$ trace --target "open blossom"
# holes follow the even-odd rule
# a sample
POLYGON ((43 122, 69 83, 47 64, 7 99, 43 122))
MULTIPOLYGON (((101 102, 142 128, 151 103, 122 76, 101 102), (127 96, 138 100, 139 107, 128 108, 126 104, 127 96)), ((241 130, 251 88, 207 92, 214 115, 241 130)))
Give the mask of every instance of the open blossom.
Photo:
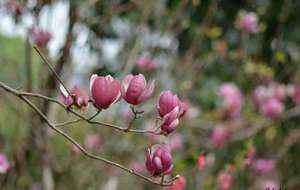
POLYGON ((137 105, 144 102, 148 100, 153 93, 155 86, 155 81, 152 81, 150 85, 147 88, 146 80, 144 76, 145 75, 140 74, 136 75, 132 75, 130 74, 125 77, 122 83, 122 87, 121 92, 122 90, 122 96, 124 100, 130 104, 135 105, 137 105))
POLYGON ((237 86, 235 84, 229 83, 225 83, 220 86, 219 91, 220 96, 223 98, 222 105, 223 116, 226 118, 235 118, 239 116, 240 114, 243 102, 243 98, 241 93, 237 86))
POLYGON ((0 174, 4 174, 7 173, 10 167, 10 165, 8 161, 6 156, 4 154, 0 154, 0 174))
POLYGON ((229 190, 233 182, 233 176, 228 172, 222 172, 218 175, 219 189, 220 190, 229 190))
POLYGON ((139 68, 146 70, 155 70, 158 66, 157 62, 156 62, 152 59, 146 56, 142 56, 144 57, 140 57, 137 61, 137 66, 138 64, 139 68))
POLYGON ((168 186, 168 190, 183 190, 186 186, 186 181, 185 177, 181 176, 173 183, 173 185, 169 187, 168 186))
POLYGON ((206 164, 206 158, 204 154, 201 154, 198 158, 197 163, 197 167, 199 170, 203 170, 206 164))
POLYGON ((241 12, 238 18, 237 24, 239 29, 245 32, 250 33, 256 33, 258 30, 258 19, 256 13, 252 12, 241 12))
POLYGON ((156 146, 153 151, 149 148, 146 152, 146 162, 145 164, 148 171, 151 175, 156 176, 164 175, 169 174, 171 173, 173 168, 172 159, 171 153, 169 147, 166 146, 168 145, 162 144, 156 146))
POLYGON ((177 107, 179 110, 181 107, 181 102, 178 97, 178 96, 174 94, 170 91, 163 91, 160 95, 159 97, 158 106, 159 115, 162 117, 163 117, 167 114, 174 110, 177 107))
POLYGON ((120 82, 109 75, 105 76, 99 76, 95 74, 91 76, 90 83, 90 90, 91 98, 95 106, 99 109, 106 109, 108 108, 119 100, 121 96, 120 88, 121 88, 120 82))
POLYGON ((298 85, 294 87, 292 97, 293 101, 297 104, 300 104, 300 85, 298 85))
POLYGON ((257 160, 253 161, 253 162, 252 166, 255 171, 260 174, 265 174, 270 172, 274 169, 275 165, 275 164, 274 160, 262 159, 257 160))
POLYGON ((17 18, 21 16, 23 9, 20 3, 16 0, 9 0, 6 4, 6 6, 8 10, 9 14, 10 13, 17 18))
POLYGON ((35 28, 31 29, 31 37, 33 42, 39 46, 42 47, 46 46, 52 37, 51 33, 47 31, 43 30, 39 28, 35 28))
POLYGON ((230 133, 228 129, 227 130, 226 126, 220 125, 218 125, 214 127, 212 134, 212 141, 215 146, 221 146, 225 144, 229 139, 230 137, 230 133))
POLYGON ((179 123, 179 107, 175 107, 172 111, 165 115, 164 114, 163 120, 160 126, 162 132, 165 132, 163 133, 168 134, 174 131, 178 125, 179 123))
POLYGON ((87 93, 79 88, 80 87, 76 85, 70 90, 70 94, 69 95, 65 88, 61 85, 60 88, 60 92, 62 96, 63 102, 65 105, 69 106, 74 105, 78 107, 78 108, 82 108, 87 106, 88 105, 89 97, 87 93))
POLYGON ((284 105, 281 101, 274 97, 271 97, 261 104, 260 109, 261 113, 262 113, 266 116, 272 119, 276 119, 280 117, 284 110, 284 105))

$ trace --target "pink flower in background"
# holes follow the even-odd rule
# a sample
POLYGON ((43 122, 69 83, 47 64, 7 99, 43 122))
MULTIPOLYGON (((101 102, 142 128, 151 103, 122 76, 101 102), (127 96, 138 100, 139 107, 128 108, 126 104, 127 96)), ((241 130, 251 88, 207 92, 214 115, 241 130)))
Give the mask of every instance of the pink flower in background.
POLYGON ((229 83, 225 83, 220 86, 219 91, 220 96, 223 98, 222 105, 223 110, 223 114, 225 118, 230 118, 232 119, 238 117, 240 114, 243 102, 243 98, 241 93, 237 86, 235 84, 229 83))
POLYGON ((120 82, 109 75, 105 76, 106 77, 101 76, 97 76, 95 74, 91 76, 90 83, 90 92, 92 100, 95 106, 99 109, 106 109, 108 108, 119 100, 121 96, 121 92, 120 91, 121 87, 120 82))
POLYGON ((138 161, 134 160, 132 160, 129 164, 129 168, 130 168, 137 172, 142 173, 146 171, 145 165, 142 163, 138 161))
POLYGON ((78 155, 82 153, 80 149, 76 146, 73 144, 71 144, 70 148, 72 153, 76 154, 77 155, 78 155))
POLYGON ((47 31, 43 30, 39 28, 34 28, 32 29, 31 30, 31 36, 33 43, 37 44, 38 46, 42 47, 46 46, 52 37, 51 33, 47 31))
POLYGON ((171 136, 168 139, 168 144, 172 152, 173 151, 179 149, 181 149, 183 146, 183 138, 181 134, 175 134, 171 136))
POLYGON ((181 102, 178 97, 178 96, 174 94, 170 91, 163 91, 160 95, 158 105, 159 116, 163 117, 167 114, 174 110, 176 107, 180 108, 181 106, 181 102))
POLYGON ((160 144, 155 147, 153 152, 149 147, 146 152, 146 162, 145 164, 148 171, 151 175, 156 176, 164 175, 169 174, 171 173, 173 168, 171 152, 170 153, 170 148, 164 144, 160 144))
POLYGON ((229 190, 233 182, 233 177, 230 173, 226 172, 222 172, 218 175, 219 189, 220 190, 229 190))
POLYGON ((237 24, 239 29, 247 33, 256 33, 258 30, 258 19, 256 13, 252 12, 241 12, 238 19, 237 24))
POLYGON ((6 155, 2 154, 0 154, 0 174, 6 174, 10 168, 10 165, 7 159, 6 155))
POLYGON ((272 119, 276 119, 280 117, 284 110, 284 106, 282 102, 276 98, 275 97, 271 97, 261 104, 260 109, 261 113, 268 117, 272 119))
POLYGON ((79 88, 80 87, 76 85, 70 90, 70 94, 72 95, 69 95, 65 88, 61 85, 60 88, 60 92, 62 96, 63 100, 63 103, 68 106, 74 105, 78 107, 78 108, 82 108, 87 106, 88 105, 89 97, 87 93, 79 88))
POLYGON ((168 190, 183 190, 186 186, 186 181, 185 177, 181 176, 174 182, 174 184, 172 186, 168 187, 168 190))
POLYGON ((168 134, 174 131, 178 125, 179 123, 179 118, 178 120, 179 114, 179 107, 174 108, 171 112, 167 113, 169 114, 164 115, 163 120, 160 126, 162 132, 167 135, 168 134))
POLYGON ((297 85, 296 87, 295 85, 292 96, 293 101, 297 104, 300 104, 300 85, 297 85))
POLYGON ((151 71, 157 69, 158 65, 159 64, 152 59, 146 56, 143 56, 141 57, 137 60, 137 63, 138 67, 142 69, 151 71))
POLYGON ((220 146, 224 145, 228 141, 230 137, 230 133, 228 129, 227 130, 226 126, 220 125, 218 125, 214 127, 212 134, 212 141, 215 146, 220 146))
POLYGON ((23 8, 20 3, 16 0, 8 0, 8 2, 6 4, 7 9, 9 13, 10 13, 17 18, 21 16, 23 9, 23 8))
POLYGON ((260 174, 266 174, 270 172, 274 169, 275 165, 275 164, 274 160, 261 159, 257 160, 253 161, 253 162, 252 166, 255 171, 260 174))
POLYGON ((140 74, 136 75, 131 75, 131 74, 126 76, 122 83, 122 96, 124 100, 130 104, 135 105, 137 105, 144 102, 148 100, 153 93, 155 86, 155 81, 152 81, 149 87, 146 86, 146 80, 144 76, 145 75, 140 74))
POLYGON ((206 158, 204 154, 201 154, 198 158, 197 163, 197 167, 199 171, 200 169, 200 171, 204 169, 206 165, 206 158))
POLYGON ((96 134, 89 134, 85 136, 84 143, 85 147, 91 150, 96 150, 100 149, 103 143, 104 143, 100 136, 96 134))

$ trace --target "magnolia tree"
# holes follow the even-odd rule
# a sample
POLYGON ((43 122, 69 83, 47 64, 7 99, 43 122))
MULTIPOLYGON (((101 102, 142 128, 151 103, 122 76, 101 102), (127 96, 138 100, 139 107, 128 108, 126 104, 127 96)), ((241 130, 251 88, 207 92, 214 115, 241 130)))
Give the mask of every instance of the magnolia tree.
MULTIPOLYGON (((257 1, 240 5, 213 0, 209 2, 195 1, 61 1, 26 1, 8 0, 3 3, 3 11, 12 18, 15 25, 23 27, 25 38, 24 59, 26 72, 23 86, 19 79, 10 80, 0 77, 1 96, 0 106, 4 105, 3 115, 5 123, 4 132, 0 131, 0 160, 0 187, 8 189, 79 189, 96 188, 113 190, 118 189, 151 189, 161 186, 168 190, 201 189, 299 189, 299 163, 298 165, 300 131, 298 126, 300 109, 299 65, 298 45, 292 35, 284 36, 290 29, 285 29, 285 24, 292 22, 288 16, 290 12, 297 15, 299 6, 291 7, 289 1, 279 2, 257 1), (54 28, 42 26, 43 19, 49 10, 55 11, 57 4, 64 2, 67 13, 65 40, 56 56, 51 56, 51 49, 60 27, 56 22, 54 28), (15 135, 9 135, 6 125, 20 120, 25 114, 24 127, 14 131, 15 135), (26 137, 21 136, 23 128, 27 128, 26 137), (284 7, 279 11, 272 11, 278 7, 284 7), (119 174, 126 181, 120 182, 119 174), (7 136, 16 136, 12 141, 7 136), (15 109, 13 113, 6 110, 15 109)), ((19 63, 24 58, 14 55, 19 63)), ((20 73, 24 72, 14 68, 13 73, 20 73)), ((4 58, 12 56, 5 53, 4 58)))

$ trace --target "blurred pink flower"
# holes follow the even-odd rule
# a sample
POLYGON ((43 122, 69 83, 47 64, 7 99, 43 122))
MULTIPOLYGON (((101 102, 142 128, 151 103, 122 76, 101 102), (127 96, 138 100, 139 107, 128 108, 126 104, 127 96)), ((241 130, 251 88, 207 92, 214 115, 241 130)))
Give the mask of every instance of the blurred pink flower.
POLYGON ((197 167, 199 171, 200 169, 200 171, 204 169, 206 165, 206 158, 204 154, 200 154, 202 155, 199 155, 197 162, 197 167))
POLYGON ((147 56, 143 56, 141 57, 137 60, 137 63, 138 67, 142 69, 151 71, 157 69, 158 65, 159 64, 152 59, 147 56))
POLYGON ((180 108, 182 103, 181 102, 178 97, 178 96, 174 94, 170 91, 163 91, 160 95, 159 97, 158 106, 159 115, 162 117, 163 117, 167 114, 174 110, 176 107, 180 108))
POLYGON ((135 105, 137 105, 144 102, 148 100, 153 93, 155 86, 155 80, 151 82, 150 86, 148 87, 146 87, 146 80, 144 76, 145 75, 140 74, 136 75, 132 75, 130 74, 125 77, 122 83, 122 87, 121 92, 122 90, 122 96, 124 100, 130 104, 135 105))
POLYGON ((275 97, 271 97, 265 101, 260 105, 260 109, 261 113, 268 117, 272 119, 276 119, 280 117, 284 110, 284 106, 282 102, 275 97))
POLYGON ((95 74, 91 76, 90 83, 90 92, 92 100, 93 101, 95 106, 99 109, 106 109, 108 108, 119 100, 121 96, 121 92, 120 91, 121 87, 120 82, 109 75, 105 76, 99 76, 95 74))
POLYGON ((256 13, 252 12, 246 12, 242 11, 239 15, 237 23, 239 29, 247 33, 254 33, 258 32, 258 19, 256 13))
POLYGON ((42 47, 46 46, 52 37, 51 33, 47 31, 43 30, 39 28, 34 28, 32 29, 31 30, 31 36, 33 43, 37 44, 38 46, 42 47))
POLYGON ((228 141, 230 137, 230 133, 228 129, 224 126, 220 124, 216 126, 215 126, 212 133, 212 141, 215 146, 220 146, 224 145, 228 141))
POLYGON ((183 190, 186 186, 186 181, 185 177, 181 176, 173 183, 173 185, 169 187, 168 186, 168 190, 183 190))
POLYGON ((219 185, 219 190, 229 190, 233 182, 233 176, 228 172, 220 172, 218 176, 218 180, 220 187, 219 185))
POLYGON ((81 150, 76 146, 73 144, 71 144, 70 148, 72 153, 77 154, 75 155, 81 154, 81 150))
POLYGON ((174 134, 168 138, 168 144, 172 152, 173 151, 179 149, 181 149, 183 146, 183 138, 181 134, 174 134))
POLYGON ((300 104, 300 85, 298 85, 294 87, 292 98, 293 100, 296 104, 300 104))
POLYGON ((160 144, 155 147, 153 152, 151 148, 147 149, 146 154, 146 162, 145 164, 147 169, 151 175, 156 176, 164 175, 169 174, 171 173, 173 168, 171 152, 170 153, 170 149, 167 145, 163 144, 160 144))
POLYGON ((0 154, 0 174, 5 174, 9 171, 10 167, 10 165, 7 159, 6 155, 2 154, 0 154))
POLYGON ((130 168, 137 172, 142 173, 146 171, 145 165, 142 163, 138 161, 134 160, 132 160, 129 164, 129 168, 130 168))
POLYGON ((254 103, 256 107, 260 107, 265 101, 272 97, 274 97, 281 101, 285 100, 287 93, 286 87, 284 85, 273 82, 267 86, 263 86, 263 85, 256 87, 254 91, 253 96, 254 103))
POLYGON ((83 108, 87 106, 88 106, 89 97, 87 93, 83 90, 78 87, 80 86, 75 85, 70 91, 71 95, 69 95, 65 88, 61 85, 60 88, 60 92, 62 96, 64 104, 68 106, 74 105, 78 107, 79 108, 83 108))
POLYGON ((255 171, 260 174, 266 174, 270 172, 274 169, 275 165, 275 164, 274 160, 261 159, 257 160, 253 161, 253 162, 252 166, 255 171))
POLYGON ((104 143, 100 136, 96 134, 90 134, 86 135, 84 140, 84 144, 86 148, 92 150, 96 150, 100 149, 103 143, 104 143))
POLYGON ((243 102, 243 98, 241 93, 237 86, 235 84, 231 83, 225 83, 220 86, 219 91, 220 96, 223 98, 222 105, 223 110, 223 115, 225 118, 229 118, 232 119, 238 117, 240 114, 243 102))
POLYGON ((9 13, 10 13, 15 17, 17 18, 21 16, 23 9, 23 8, 20 3, 16 0, 8 0, 8 2, 6 4, 7 9, 9 13))

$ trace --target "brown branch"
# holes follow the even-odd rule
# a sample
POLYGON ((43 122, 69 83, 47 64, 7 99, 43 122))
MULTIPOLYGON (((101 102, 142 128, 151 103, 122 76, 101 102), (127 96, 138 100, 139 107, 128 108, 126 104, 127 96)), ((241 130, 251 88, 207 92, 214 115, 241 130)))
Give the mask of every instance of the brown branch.
POLYGON ((98 160, 103 162, 107 164, 118 168, 129 173, 147 181, 152 183, 153 184, 163 186, 170 186, 174 183, 172 182, 178 178, 176 177, 169 181, 164 183, 159 182, 161 181, 156 181, 153 179, 136 172, 132 169, 125 167, 125 166, 107 159, 93 154, 89 152, 79 144, 79 143, 66 133, 61 130, 54 125, 40 109, 27 98, 26 99, 25 95, 1 82, 0 83, 0 87, 6 91, 21 99, 22 100, 37 113, 42 120, 53 130, 62 136, 67 140, 74 145, 87 157, 94 160, 98 160))

